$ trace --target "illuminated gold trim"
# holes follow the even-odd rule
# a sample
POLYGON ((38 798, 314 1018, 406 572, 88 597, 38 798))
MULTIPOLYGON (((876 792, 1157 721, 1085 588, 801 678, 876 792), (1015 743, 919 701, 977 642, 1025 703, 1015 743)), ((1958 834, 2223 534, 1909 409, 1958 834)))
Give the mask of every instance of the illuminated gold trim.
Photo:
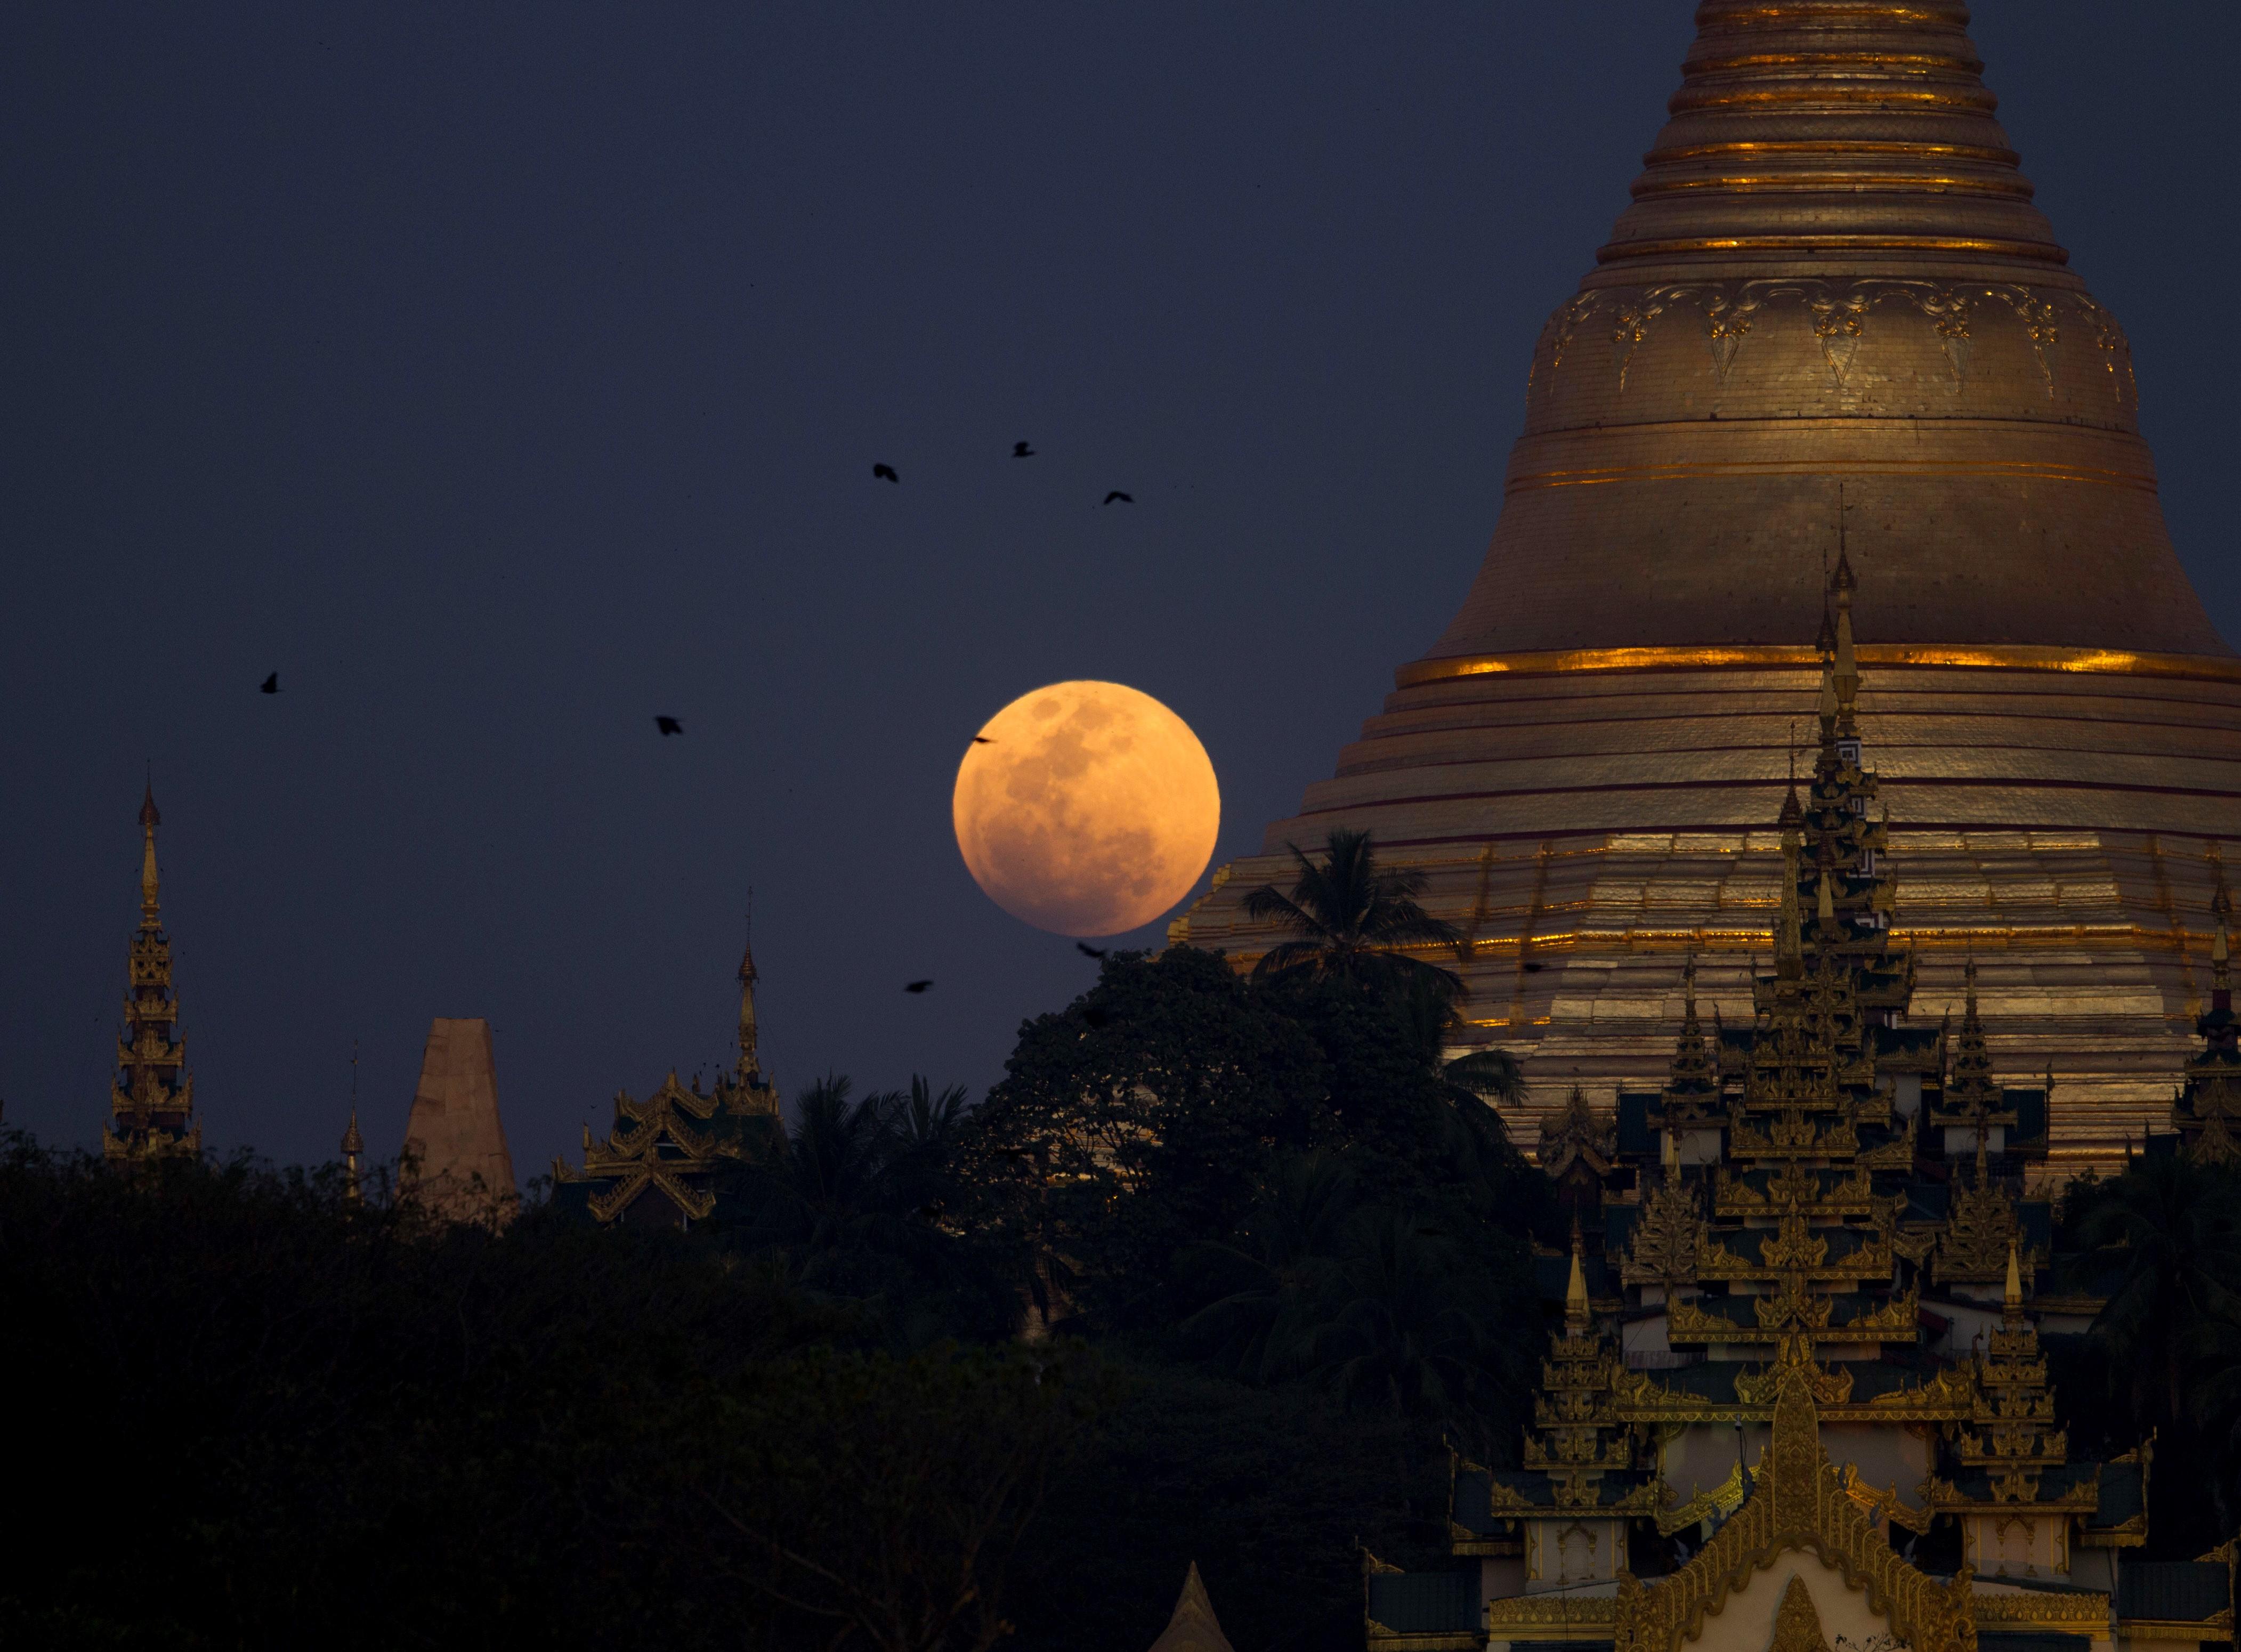
POLYGON ((1642 242, 1614 243, 1597 250, 1597 263, 1705 251, 1890 251, 1978 253, 2067 264, 2068 251, 2050 243, 1966 237, 1835 234, 1785 236, 1697 237, 1642 242))
POLYGON ((1631 187, 1632 197, 1638 200, 1696 191, 1729 190, 1747 191, 1941 191, 2029 200, 2035 195, 2032 185, 2018 175, 1963 176, 1946 173, 1930 175, 1892 173, 1797 172, 1660 177, 1647 176, 1631 187))
POLYGON ((1687 479, 1701 477, 1816 475, 1873 475, 1965 477, 2026 480, 2066 481, 2160 492, 2153 473, 2097 467, 2028 461, 1990 462, 1901 460, 1835 462, 1819 458, 1809 464, 1796 460, 1748 460, 1635 465, 1529 472, 1509 478, 1504 493, 1546 488, 1604 485, 1625 482, 1687 479))
POLYGON ((1927 158, 1974 159, 2014 168, 2021 159, 2016 151, 1991 147, 1885 140, 1736 140, 1676 146, 1651 150, 1643 157, 1644 166, 1722 156, 1786 154, 1900 156, 1927 158))
POLYGON ((1686 70, 1690 78, 1749 69, 1775 67, 1823 68, 1846 66, 1936 68, 1957 69, 1972 77, 1980 73, 1984 65, 1974 57, 1949 53, 1830 52, 1750 53, 1693 61, 1686 70))
MULTIPOLYGON (((1810 646, 1765 645, 1642 645, 1639 646, 1469 655, 1418 660, 1395 672, 1396 686, 1404 689, 1477 676, 1628 670, 1716 669, 1818 670, 1822 657, 1810 646)), ((2241 683, 2241 659, 2041 645, 1939 644, 1861 644, 1856 652, 1861 664, 1899 667, 1986 669, 2123 675, 2241 683)))
POLYGON ((1752 90, 1682 87, 1668 105, 1674 115, 1739 107, 1747 108, 1820 104, 1846 105, 1895 104, 1990 111, 1997 104, 1988 90, 1961 86, 1930 87, 1895 80, 1863 78, 1843 80, 1811 80, 1799 85, 1767 87, 1752 90))
POLYGON ((1836 21, 1870 21, 1939 24, 1951 22, 1949 16, 1927 8, 1881 3, 1863 3, 1848 6, 1820 5, 1810 8, 1772 3, 1728 12, 1719 19, 1723 31, 1739 31, 1744 25, 1802 22, 1818 24, 1836 21))

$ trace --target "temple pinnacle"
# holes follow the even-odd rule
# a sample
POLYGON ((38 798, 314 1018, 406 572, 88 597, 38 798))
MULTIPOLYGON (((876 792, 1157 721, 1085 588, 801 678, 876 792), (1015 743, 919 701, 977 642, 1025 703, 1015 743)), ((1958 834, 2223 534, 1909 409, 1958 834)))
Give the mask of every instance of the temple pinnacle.
POLYGON ((1584 1335, 1589 1327, 1590 1302, 1584 1277, 1582 1234, 1576 1224, 1574 1228, 1569 1272, 1566 1297, 1566 1321, 1568 1332, 1575 1335, 1584 1335))

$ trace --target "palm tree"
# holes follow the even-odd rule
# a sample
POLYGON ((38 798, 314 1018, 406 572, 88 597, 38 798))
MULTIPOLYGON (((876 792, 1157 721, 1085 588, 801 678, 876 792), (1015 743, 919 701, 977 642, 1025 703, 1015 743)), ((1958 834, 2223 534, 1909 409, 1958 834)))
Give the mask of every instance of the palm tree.
POLYGON ((1298 972, 1356 983, 1395 987, 1412 979, 1430 979, 1442 985, 1450 997, 1463 990, 1460 975, 1397 950, 1413 943, 1460 948, 1464 937, 1454 926, 1428 914, 1415 899, 1426 885, 1424 874, 1415 868, 1379 866, 1369 833, 1336 827, 1328 833, 1321 863, 1289 844, 1299 873, 1288 894, 1268 884, 1248 893, 1243 908, 1254 920, 1275 920, 1296 936, 1273 947, 1255 966, 1255 976, 1270 977, 1298 972))
POLYGON ((2121 1176, 2106 1184, 2079 1224, 2089 1264, 2117 1270, 2118 1279, 2092 1329, 2107 1349, 2111 1371, 2123 1374, 2133 1420, 2137 1427, 2182 1426, 2187 1421, 2186 1379, 2198 1345, 2217 1314, 2234 1307, 2233 1282, 2241 1280, 2241 1227, 2230 1176, 2175 1154, 2137 1161, 2121 1176))

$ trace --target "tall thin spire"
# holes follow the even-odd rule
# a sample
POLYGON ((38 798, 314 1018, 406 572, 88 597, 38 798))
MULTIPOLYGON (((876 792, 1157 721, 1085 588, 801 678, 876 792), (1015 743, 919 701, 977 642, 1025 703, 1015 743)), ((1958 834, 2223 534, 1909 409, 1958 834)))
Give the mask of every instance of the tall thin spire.
POLYGON ((1584 1335, 1589 1328, 1590 1303, 1584 1276, 1582 1233, 1576 1222, 1573 1230, 1570 1265, 1566 1297, 1566 1321, 1568 1332, 1574 1335, 1584 1335))
POLYGON ((160 881, 155 838, 162 819, 152 796, 152 779, 148 783, 138 819, 144 833, 144 851, 141 877, 141 931, 152 933, 160 927, 160 881))
POLYGON ((737 976, 741 990, 738 1029, 738 1060, 735 1069, 736 1080, 743 1087, 754 1087, 762 1084, 759 1053, 759 1029, 753 989, 759 978, 752 948, 753 895, 751 888, 746 919, 746 940, 737 976))
POLYGON ((362 1202, 360 1159, 365 1150, 365 1141, 358 1125, 358 1047, 354 1039, 351 1059, 351 1090, 349 1121, 339 1145, 345 1160, 345 1197, 353 1205, 362 1202))
POLYGON ((1792 749, 1788 791, 1778 819, 1783 859, 1780 914, 1776 945, 1777 975, 1783 979, 1798 979, 1803 975, 1803 946, 1799 888, 1803 816, 1796 788, 1795 752, 1792 749))
POLYGON ((193 1112, 192 1080, 184 1068, 184 1041, 177 1036, 177 1008, 168 936, 162 927, 156 836, 161 819, 149 781, 138 818, 144 838, 141 874, 141 921, 130 946, 124 1031, 118 1043, 109 1119, 104 1128, 103 1154, 109 1162, 135 1165, 155 1160, 199 1157, 202 1131, 193 1112))

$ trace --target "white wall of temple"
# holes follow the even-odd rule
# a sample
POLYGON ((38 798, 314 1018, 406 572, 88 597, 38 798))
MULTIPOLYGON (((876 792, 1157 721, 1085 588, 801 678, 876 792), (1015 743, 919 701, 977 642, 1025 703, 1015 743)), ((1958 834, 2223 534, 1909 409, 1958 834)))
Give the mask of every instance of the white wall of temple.
POLYGON ((1513 1597, 1526 1593, 1527 1581, 1524 1560, 1520 1556, 1489 1556, 1481 1558, 1481 1602, 1513 1597))
POLYGON ((1823 1449, 1833 1464, 1855 1467, 1865 1488, 1895 1492, 1898 1502, 1910 1511, 1920 1511, 1920 1488, 1930 1474, 1933 1461, 1932 1442, 1927 1425, 1823 1423, 1820 1430, 1823 1449))
POLYGON ((1615 1590, 1617 1570, 1628 1565, 1627 1522, 1622 1520, 1584 1518, 1568 1514, 1558 1518, 1525 1521, 1525 1593, 1535 1594, 1566 1589, 1600 1593, 1615 1590))
POLYGON ((2004 1513, 1970 1515, 1963 1521, 1963 1559, 1980 1577, 2067 1580, 2070 1566, 2069 1515, 2004 1513))
POLYGON ((1716 1614, 1707 1617, 1701 1637, 1693 1645, 1692 1652, 1764 1652, 1773 1642, 1776 1613, 1792 1577, 1803 1578, 1820 1620, 1824 1644, 1836 1648, 1865 1649, 1896 1635, 1890 1621, 1870 1606, 1864 1589, 1850 1587, 1842 1574, 1808 1552, 1789 1552, 1764 1571, 1755 1571, 1743 1588, 1729 1595, 1716 1614))
POLYGON ((1729 1423, 1694 1424, 1660 1448, 1658 1472, 1677 1502, 1684 1503, 1697 1495, 1726 1483, 1736 1468, 1740 1440, 1743 1459, 1756 1475, 1771 1431, 1764 1425, 1748 1424, 1739 1432, 1729 1423))

